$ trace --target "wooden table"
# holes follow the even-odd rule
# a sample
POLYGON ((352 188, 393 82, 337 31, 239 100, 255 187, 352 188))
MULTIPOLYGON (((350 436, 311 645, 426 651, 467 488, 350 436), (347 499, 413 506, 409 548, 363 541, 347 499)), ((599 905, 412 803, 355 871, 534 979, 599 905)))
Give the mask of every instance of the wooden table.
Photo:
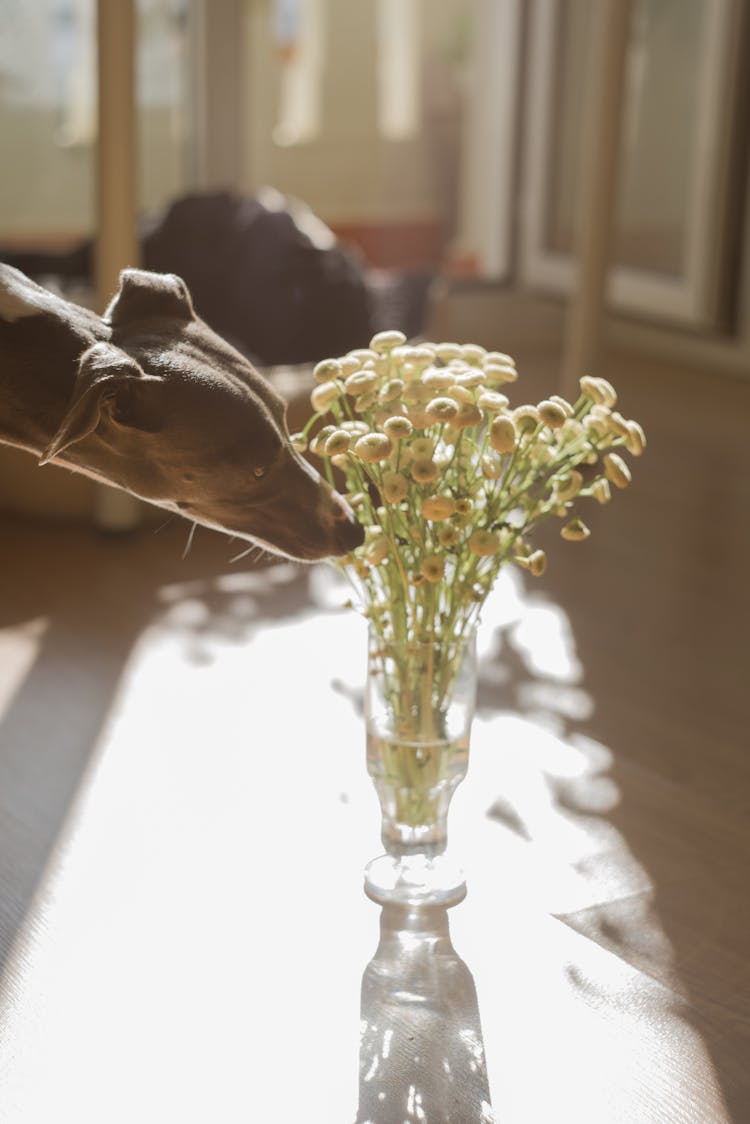
POLYGON ((746 1080, 748 950, 717 934, 717 910, 747 910, 741 868, 725 884, 693 878, 700 833, 711 832, 728 854, 741 854, 748 837, 676 788, 584 731, 595 706, 566 611, 515 576, 504 577, 486 612, 481 637, 481 686, 469 775, 455 797, 450 821, 452 850, 463 854, 470 878, 467 899, 449 912, 381 910, 362 893, 362 867, 379 849, 379 814, 365 767, 360 701, 365 651, 363 622, 340 605, 346 593, 328 570, 280 564, 250 571, 194 563, 194 575, 177 582, 158 566, 148 537, 123 546, 39 529, 3 539, 29 589, 0 620, 0 1116, 3 1124, 75 1120, 77 1124, 300 1122, 500 1121, 504 1124, 739 1121, 746 1080), (61 594, 38 559, 55 542, 61 594), (671 856, 668 880, 643 862, 644 854, 671 856), (148 596, 125 598, 126 582, 148 586, 148 596))

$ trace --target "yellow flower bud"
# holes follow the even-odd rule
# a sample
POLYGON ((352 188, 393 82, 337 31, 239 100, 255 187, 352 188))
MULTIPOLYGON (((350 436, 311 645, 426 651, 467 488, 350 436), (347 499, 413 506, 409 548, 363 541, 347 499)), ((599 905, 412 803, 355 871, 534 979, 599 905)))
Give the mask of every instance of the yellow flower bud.
POLYGON ((393 354, 393 358, 398 358, 399 362, 410 366, 416 375, 425 367, 434 363, 436 356, 436 352, 434 346, 429 344, 415 345, 397 349, 393 354))
POLYGON ((385 559, 389 552, 389 542, 383 535, 374 539, 365 550, 365 558, 371 565, 375 566, 380 564, 385 559))
POLYGON ((583 484, 583 477, 581 473, 574 469, 570 469, 567 473, 555 481, 555 491, 557 499, 564 502, 575 497, 579 492, 583 484))
POLYGON ((392 378, 386 382, 380 390, 378 396, 380 400, 386 403, 392 402, 399 398, 405 387, 404 381, 399 378, 392 378))
POLYGON ((303 452, 307 449, 308 443, 305 434, 301 432, 296 432, 290 436, 290 442, 295 450, 299 452, 303 452))
POLYGON ((461 497, 455 501, 455 509, 457 514, 462 515, 467 515, 472 512, 474 505, 473 500, 468 497, 461 497))
POLYGON ((420 457, 427 457, 431 458, 434 452, 435 444, 431 438, 427 437, 417 437, 410 443, 409 447, 415 458, 420 457))
POLYGON ((537 409, 541 419, 550 429, 559 429, 565 423, 566 419, 565 411, 556 403, 550 400, 544 400, 539 403, 537 409))
POLYGON ((443 578, 445 571, 445 563, 444 559, 436 555, 426 556, 422 564, 421 572, 427 582, 434 583, 439 581, 443 578))
POLYGON ((393 446, 388 436, 382 433, 372 432, 361 437, 356 441, 353 451, 361 460, 367 463, 374 463, 386 460, 392 451, 393 446))
POLYGON ((490 427, 490 444, 495 453, 506 454, 511 452, 516 448, 517 434, 515 421, 507 415, 498 415, 493 420, 490 427))
POLYGON ((609 418, 609 429, 618 435, 627 439, 630 435, 629 424, 618 411, 611 411, 609 418))
POLYGON ((351 438, 349 433, 342 429, 336 429, 327 439, 325 443, 324 450, 325 455, 330 457, 341 454, 346 453, 349 449, 351 438))
POLYGON ((590 530, 580 519, 576 518, 569 521, 561 530, 561 536, 568 541, 582 541, 590 536, 590 530))
POLYGON ((451 342, 444 342, 436 345, 434 349, 437 357, 441 360, 446 363, 453 359, 461 358, 462 353, 462 349, 461 345, 451 342))
POLYGON ((410 471, 413 479, 418 483, 429 483, 435 481, 440 474, 440 470, 431 457, 421 456, 416 456, 410 466, 410 471))
POLYGON ((515 368, 515 361, 510 355, 496 351, 488 351, 484 358, 484 364, 493 363, 497 363, 510 366, 515 368))
POLYGON ((473 404, 474 400, 471 390, 464 386, 456 384, 446 390, 446 396, 451 398, 459 404, 469 403, 473 404))
POLYGON ((646 448, 646 438, 644 430, 637 421, 630 420, 626 423, 628 431, 625 443, 626 448, 633 456, 640 456, 646 448))
POLYGON ((455 375, 450 369, 443 367, 428 367, 421 375, 419 380, 422 385, 429 388, 433 396, 437 391, 445 390, 453 386, 455 382, 455 375))
POLYGON ((500 385, 513 382, 518 379, 518 373, 515 367, 509 364, 494 362, 485 362, 483 369, 486 380, 490 385, 500 385))
POLYGON ((361 369, 347 376, 344 382, 344 387, 346 391, 350 396, 355 397, 372 391, 377 385, 377 375, 373 370, 361 369))
POLYGON ((376 352, 387 352, 406 343, 406 336, 401 330, 384 330, 375 334, 370 341, 370 349, 376 352))
POLYGON ((475 367, 473 367, 456 373, 455 378, 457 385, 467 389, 475 388, 484 384, 486 380, 486 376, 482 370, 475 367))
POLYGON ((324 413, 328 408, 341 394, 341 384, 335 381, 326 381, 315 386, 311 393, 310 399, 313 410, 317 413, 324 413))
POLYGON ((328 425, 324 427, 314 435, 310 442, 310 452, 321 457, 325 455, 325 445, 329 436, 336 431, 336 427, 332 425, 328 425))
POLYGON ((405 498, 408 492, 408 480, 403 474, 395 472, 385 473, 382 480, 382 494, 384 499, 389 503, 399 503, 405 498))
POLYGON ((597 404, 604 404, 606 400, 606 394, 604 390, 601 386, 598 379, 592 376, 583 376, 579 379, 579 383, 582 395, 591 401, 597 404))
POLYGON ((536 406, 526 404, 514 409, 512 414, 518 434, 524 434, 535 429, 540 421, 540 416, 536 406))
POLYGON ((547 567, 547 559, 544 550, 535 550, 527 559, 528 568, 532 576, 541 576, 545 571, 547 567))
POLYGON ((574 408, 566 399, 559 395, 555 394, 551 394, 548 400, 558 405, 563 411, 568 419, 573 418, 574 414, 574 408))
POLYGON ((421 507, 423 516, 427 519, 434 522, 440 522, 448 518, 454 513, 456 506, 455 502, 452 497, 446 496, 428 496, 423 499, 421 507))
POLYGON ((385 420, 382 427, 384 431, 392 441, 399 441, 408 437, 413 431, 413 425, 408 417, 395 415, 385 420))
POLYGON ((317 383, 325 383, 341 377, 342 373, 342 365, 337 359, 324 359, 316 364, 313 370, 313 375, 317 383))
POLYGON ((509 404, 509 399, 504 395, 498 392, 489 390, 484 390, 479 396, 477 400, 477 405, 483 410, 488 413, 498 413, 506 408, 509 404))
POLYGON ((610 501, 611 497, 611 492, 609 482, 604 476, 595 479, 592 483, 590 489, 591 496, 600 504, 604 504, 610 501))
POLYGON ((617 394, 613 386, 605 378, 597 377, 596 381, 600 389, 603 396, 603 404, 611 408, 617 403, 617 394))
POLYGON ((499 549, 501 544, 498 535, 488 530, 477 530, 470 537, 468 541, 469 549, 475 554, 481 557, 487 557, 496 554, 499 549))
POLYGON ((425 412, 429 424, 441 424, 450 422, 458 415, 458 406, 456 402, 449 398, 445 397, 438 397, 433 399, 427 404, 425 412))
POLYGON ((458 528, 452 523, 444 523, 438 528, 437 535, 437 539, 442 547, 449 548, 457 544, 460 539, 460 533, 458 528))
POLYGON ((347 354, 347 358, 353 359, 357 361, 360 368, 368 361, 377 361, 379 357, 378 353, 372 349, 366 348, 352 349, 347 354))
POLYGON ((629 468, 619 455, 615 453, 609 453, 604 456, 603 461, 605 474, 608 480, 620 489, 626 488, 631 481, 631 474, 629 468))

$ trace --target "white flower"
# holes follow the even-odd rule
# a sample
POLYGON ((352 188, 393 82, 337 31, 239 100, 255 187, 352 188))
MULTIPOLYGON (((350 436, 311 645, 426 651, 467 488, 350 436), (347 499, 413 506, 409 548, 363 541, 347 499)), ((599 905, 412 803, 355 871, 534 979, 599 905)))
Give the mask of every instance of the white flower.
POLYGON ((607 453, 603 459, 604 469, 607 479, 617 487, 621 489, 626 488, 631 481, 631 474, 629 468, 619 455, 615 453, 607 453))
POLYGON ((334 380, 342 375, 342 367, 340 362, 335 359, 324 359, 316 364, 313 370, 313 375, 317 383, 323 383, 334 380))
POLYGON ((641 456, 646 446, 646 438, 644 430, 639 423, 633 420, 629 420, 626 424, 628 429, 628 434, 626 438, 625 445, 626 449, 634 456, 641 456))
POLYGON ((537 407, 539 415, 544 424, 553 429, 558 429, 563 426, 567 418, 566 412, 559 404, 548 399, 540 402, 537 407))
POLYGON ((391 441, 386 434, 373 432, 360 437, 355 443, 353 451, 356 456, 366 463, 376 463, 387 459, 393 448, 391 441))
POLYGON ((590 536, 590 530, 580 519, 576 518, 568 522, 561 530, 561 536, 568 541, 580 541, 584 540, 590 536))
POLYGON ((394 348, 405 344, 406 340, 406 336, 402 331, 396 330, 384 330, 373 336, 370 342, 370 349, 376 352, 386 352, 390 351, 394 348))
POLYGON ((494 417, 490 427, 490 443, 493 450, 498 453, 505 454, 512 452, 516 448, 517 432, 514 420, 505 414, 494 417))
POLYGON ((382 427, 384 431, 392 441, 399 441, 409 437, 413 431, 413 425, 407 416, 394 415, 385 420, 382 427))
POLYGON ((346 453, 349 448, 351 440, 351 436, 346 430, 340 429, 336 429, 327 439, 325 443, 324 450, 325 455, 330 457, 346 453))
POLYGON ((310 399, 313 410, 318 413, 325 413, 329 407, 341 394, 341 384, 336 381, 327 381, 321 383, 314 387, 311 393, 310 399))
POLYGON ((427 405, 425 411, 429 424, 440 424, 450 422, 458 415, 458 405, 453 399, 446 397, 438 397, 431 400, 427 405))
POLYGON ((374 371, 366 369, 361 369, 349 375, 344 382, 344 387, 347 393, 353 397, 365 394, 374 390, 377 384, 377 375, 374 371))

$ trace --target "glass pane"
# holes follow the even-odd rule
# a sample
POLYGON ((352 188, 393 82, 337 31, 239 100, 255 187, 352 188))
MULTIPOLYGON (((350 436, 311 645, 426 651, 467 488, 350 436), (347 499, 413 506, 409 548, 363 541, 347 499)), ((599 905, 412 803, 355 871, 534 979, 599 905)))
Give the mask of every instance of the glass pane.
MULTIPOLYGON (((696 166, 697 120, 700 83, 697 79, 704 61, 706 0, 637 0, 634 9, 623 126, 623 145, 613 253, 617 265, 679 277, 684 273, 690 198, 696 166)), ((555 188, 548 193, 547 246, 556 253, 571 254, 574 245, 577 186, 576 177, 586 72, 588 31, 592 16, 592 0, 565 0, 560 6, 557 45, 550 182, 555 188)))
MULTIPOLYGON (((0 239, 5 244, 39 244, 52 249, 92 235, 95 221, 96 65, 95 0, 0 0, 0 150, 3 154, 3 173, 0 177, 0 239)), ((185 190, 188 92, 185 63, 187 0, 138 0, 137 98, 139 107, 139 199, 142 212, 151 212, 185 190)))

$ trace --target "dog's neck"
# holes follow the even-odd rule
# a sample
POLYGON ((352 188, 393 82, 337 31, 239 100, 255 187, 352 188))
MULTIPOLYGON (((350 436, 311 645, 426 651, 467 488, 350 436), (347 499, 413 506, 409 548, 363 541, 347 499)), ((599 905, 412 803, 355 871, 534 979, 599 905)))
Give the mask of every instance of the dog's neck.
POLYGON ((80 355, 97 340, 109 338, 110 329, 97 315, 68 304, 64 320, 43 309, 30 308, 25 314, 8 318, 0 317, 0 334, 5 360, 0 365, 0 441, 40 455, 56 431, 72 397, 80 355))

